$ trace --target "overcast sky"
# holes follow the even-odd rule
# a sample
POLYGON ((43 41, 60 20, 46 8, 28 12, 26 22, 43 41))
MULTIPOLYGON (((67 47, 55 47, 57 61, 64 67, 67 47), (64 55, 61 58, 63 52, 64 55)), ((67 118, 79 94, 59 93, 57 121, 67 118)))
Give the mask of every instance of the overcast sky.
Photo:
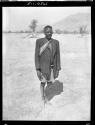
POLYGON ((90 7, 3 7, 3 30, 26 30, 30 28, 28 27, 32 19, 36 19, 38 20, 38 24, 40 25, 49 24, 47 25, 52 25, 69 15, 77 13, 90 13, 91 9, 90 7))

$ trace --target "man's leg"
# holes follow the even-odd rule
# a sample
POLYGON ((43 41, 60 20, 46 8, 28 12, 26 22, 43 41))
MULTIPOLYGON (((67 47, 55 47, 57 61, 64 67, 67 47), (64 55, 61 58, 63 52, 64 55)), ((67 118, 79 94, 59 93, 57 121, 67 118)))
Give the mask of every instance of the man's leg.
POLYGON ((48 88, 55 80, 54 79, 53 69, 51 67, 51 73, 50 78, 47 82, 47 83, 48 88))
POLYGON ((41 82, 41 83, 40 87, 42 100, 46 99, 45 98, 45 82, 41 82))

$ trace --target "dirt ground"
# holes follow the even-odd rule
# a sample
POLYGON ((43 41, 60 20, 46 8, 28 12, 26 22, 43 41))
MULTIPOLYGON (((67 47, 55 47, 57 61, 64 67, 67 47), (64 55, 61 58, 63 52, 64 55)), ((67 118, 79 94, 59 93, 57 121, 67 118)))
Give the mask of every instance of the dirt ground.
POLYGON ((37 77, 35 69, 34 59, 35 47, 35 43, 36 39, 42 37, 43 37, 43 35, 39 35, 35 38, 30 37, 25 34, 3 34, 3 119, 6 120, 61 120, 66 121, 77 120, 86 121, 90 120, 91 97, 91 36, 89 35, 82 36, 80 35, 53 35, 53 38, 59 40, 60 44, 61 67, 61 70, 58 79, 59 80, 61 84, 60 84, 56 84, 52 86, 52 92, 51 89, 47 89, 48 96, 49 96, 53 95, 49 102, 45 106, 41 100, 40 89, 40 82, 37 77), (62 92, 59 85, 63 85, 62 86, 63 91, 62 92), (60 91, 58 94, 58 86, 60 91), (54 88, 55 85, 55 90, 54 88))

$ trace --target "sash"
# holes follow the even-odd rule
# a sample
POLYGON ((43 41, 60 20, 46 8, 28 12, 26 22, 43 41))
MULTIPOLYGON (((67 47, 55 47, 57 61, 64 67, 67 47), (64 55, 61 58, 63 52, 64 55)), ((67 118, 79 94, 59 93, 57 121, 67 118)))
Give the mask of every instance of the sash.
POLYGON ((41 55, 45 50, 48 46, 50 42, 49 40, 48 42, 43 45, 40 49, 40 51, 39 55, 41 55))

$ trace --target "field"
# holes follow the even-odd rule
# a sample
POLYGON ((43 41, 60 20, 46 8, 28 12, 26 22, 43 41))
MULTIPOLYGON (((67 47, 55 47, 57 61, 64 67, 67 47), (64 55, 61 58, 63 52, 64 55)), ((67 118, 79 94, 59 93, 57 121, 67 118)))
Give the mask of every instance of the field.
POLYGON ((45 108, 41 100, 40 91, 40 82, 37 77, 35 69, 34 59, 35 47, 35 43, 36 39, 44 36, 42 35, 38 35, 37 38, 30 38, 27 34, 13 34, 9 33, 11 34, 3 34, 3 119, 6 120, 61 120, 66 121, 70 120, 86 121, 90 120, 91 92, 91 36, 89 35, 82 36, 80 35, 53 35, 53 39, 54 38, 60 41, 61 70, 58 79, 58 80, 62 82, 63 86, 63 92, 55 96, 50 100, 50 104, 45 105, 45 108))

